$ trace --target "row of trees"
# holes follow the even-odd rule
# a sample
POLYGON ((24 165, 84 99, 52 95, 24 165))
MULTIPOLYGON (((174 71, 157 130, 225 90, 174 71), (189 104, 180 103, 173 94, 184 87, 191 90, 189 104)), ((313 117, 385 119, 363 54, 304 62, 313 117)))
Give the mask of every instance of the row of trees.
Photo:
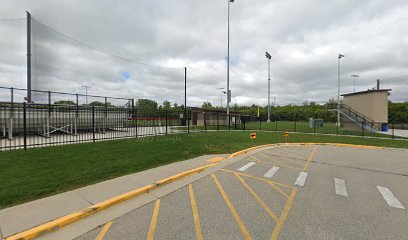
MULTIPOLYGON (((326 104, 317 104, 314 102, 306 102, 301 105, 290 105, 271 107, 271 120, 294 121, 292 120, 301 121, 308 121, 309 118, 318 118, 323 119, 327 122, 336 122, 336 113, 328 110, 336 108, 336 102, 334 99, 330 99, 326 104)), ((172 103, 168 101, 164 101, 160 106, 156 101, 149 99, 138 99, 135 103, 135 107, 139 109, 143 109, 148 111, 163 110, 178 112, 184 111, 184 105, 179 105, 176 103, 172 103)), ((391 122, 408 123, 408 102, 396 103, 389 101, 389 121, 391 122)), ((250 106, 241 106, 237 104, 233 104, 230 108, 232 112, 238 112, 245 115, 254 116, 258 116, 258 108, 261 119, 267 119, 267 107, 254 104, 250 106)), ((201 107, 207 110, 225 110, 225 108, 215 107, 209 102, 204 102, 201 107)), ((76 105, 73 101, 66 100, 55 102, 55 104, 68 105, 76 105)), ((90 106, 105 106, 105 103, 95 101, 88 104, 90 106)), ((107 106, 113 106, 109 101, 107 106)))

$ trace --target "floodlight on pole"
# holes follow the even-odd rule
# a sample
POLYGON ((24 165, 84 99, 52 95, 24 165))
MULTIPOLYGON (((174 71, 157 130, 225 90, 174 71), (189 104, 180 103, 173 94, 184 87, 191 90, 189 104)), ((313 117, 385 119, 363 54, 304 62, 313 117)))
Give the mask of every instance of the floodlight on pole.
POLYGON ((267 122, 268 122, 272 121, 270 119, 270 63, 271 57, 270 53, 269 53, 266 51, 265 55, 268 60, 268 117, 267 122))
POLYGON ((361 77, 358 75, 353 74, 353 75, 350 76, 354 79, 354 92, 356 92, 356 78, 361 77))
POLYGON ((337 123, 339 127, 340 125, 340 74, 341 76, 340 69, 340 60, 346 56, 342 54, 338 54, 338 86, 337 103, 337 123))
POLYGON ((228 0, 228 29, 227 50, 227 88, 227 115, 229 118, 229 104, 231 100, 231 93, 229 85, 229 74, 230 56, 230 3, 232 3, 235 1, 233 0, 228 0))
POLYGON ((220 105, 222 109, 223 107, 223 95, 227 93, 225 90, 225 88, 217 88, 217 90, 221 90, 221 103, 220 101, 221 105, 220 105))
POLYGON ((89 86, 86 84, 81 87, 84 88, 85 88, 86 104, 87 106, 88 104, 88 89, 92 88, 90 87, 92 86, 89 86))

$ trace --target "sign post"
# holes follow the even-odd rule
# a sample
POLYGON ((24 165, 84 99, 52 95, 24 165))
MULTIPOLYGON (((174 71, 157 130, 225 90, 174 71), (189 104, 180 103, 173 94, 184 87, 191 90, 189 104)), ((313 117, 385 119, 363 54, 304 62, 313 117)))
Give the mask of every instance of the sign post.
POLYGON ((284 133, 285 139, 286 144, 288 141, 289 132, 287 131, 285 131, 284 133))
POLYGON ((251 133, 250 135, 250 139, 256 139, 256 133, 251 133))

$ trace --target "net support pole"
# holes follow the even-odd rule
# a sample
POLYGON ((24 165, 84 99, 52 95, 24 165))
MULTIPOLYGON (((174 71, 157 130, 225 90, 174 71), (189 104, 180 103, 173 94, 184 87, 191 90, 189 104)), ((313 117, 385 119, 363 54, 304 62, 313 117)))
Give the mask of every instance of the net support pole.
POLYGON ((27 96, 26 100, 28 103, 32 102, 32 96, 31 92, 32 88, 31 81, 31 40, 31 14, 27 11, 26 10, 27 20, 27 96))
POLYGON ((187 94, 186 90, 187 92, 187 67, 185 67, 184 70, 184 117, 185 115, 184 120, 185 125, 184 123, 185 127, 187 123, 187 94))

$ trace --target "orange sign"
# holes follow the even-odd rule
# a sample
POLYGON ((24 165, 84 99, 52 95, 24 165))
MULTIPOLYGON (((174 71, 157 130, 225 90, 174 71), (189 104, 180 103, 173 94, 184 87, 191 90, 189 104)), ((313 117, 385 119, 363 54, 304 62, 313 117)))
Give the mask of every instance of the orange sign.
POLYGON ((289 136, 289 132, 287 131, 285 131, 284 134, 285 137, 288 137, 289 136))
POLYGON ((251 139, 256 139, 256 133, 251 133, 250 136, 251 139))

